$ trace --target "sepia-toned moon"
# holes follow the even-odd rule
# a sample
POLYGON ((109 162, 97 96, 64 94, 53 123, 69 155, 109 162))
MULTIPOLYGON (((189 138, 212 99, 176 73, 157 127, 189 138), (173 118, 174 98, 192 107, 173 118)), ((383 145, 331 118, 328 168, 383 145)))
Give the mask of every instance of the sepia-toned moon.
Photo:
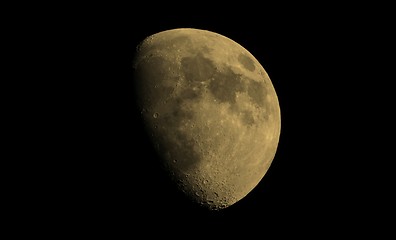
POLYGON ((235 41, 220 34, 206 30, 187 28, 179 28, 159 32, 147 37, 138 45, 133 61, 134 85, 136 101, 147 133, 160 158, 160 162, 176 186, 194 202, 212 210, 218 210, 226 208, 241 200, 253 190, 263 178, 268 170, 275 156, 280 136, 281 120, 279 101, 273 85, 265 69, 251 53, 235 41))

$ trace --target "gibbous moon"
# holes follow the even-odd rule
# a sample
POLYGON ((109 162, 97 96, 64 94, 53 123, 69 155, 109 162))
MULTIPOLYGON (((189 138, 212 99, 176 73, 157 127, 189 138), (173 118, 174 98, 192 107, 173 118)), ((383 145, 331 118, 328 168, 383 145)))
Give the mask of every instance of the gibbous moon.
POLYGON ((266 71, 254 56, 238 43, 220 34, 206 30, 187 28, 179 28, 159 32, 144 39, 137 47, 133 61, 133 79, 136 101, 147 133, 154 148, 160 157, 160 162, 176 186, 195 203, 199 204, 211 210, 225 209, 242 199, 257 186, 268 170, 275 156, 280 136, 281 121, 279 101, 273 85, 266 71))

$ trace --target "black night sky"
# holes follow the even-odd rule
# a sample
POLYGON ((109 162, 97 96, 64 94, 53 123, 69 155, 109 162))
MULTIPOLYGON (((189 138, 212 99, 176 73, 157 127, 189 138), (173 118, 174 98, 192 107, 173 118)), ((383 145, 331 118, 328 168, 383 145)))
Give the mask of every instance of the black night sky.
MULTIPOLYGON (((51 23, 48 31, 54 55, 62 55, 61 59, 52 61, 56 68, 54 76, 60 84, 56 86, 63 99, 56 107, 64 110, 55 129, 62 140, 53 150, 59 159, 50 176, 60 181, 53 181, 49 216, 63 220, 58 229, 81 229, 97 234, 128 236, 133 232, 142 233, 146 226, 150 233, 163 226, 191 229, 236 229, 283 234, 288 230, 311 235, 314 228, 325 235, 353 229, 351 222, 365 223, 366 214, 377 212, 368 206, 362 212, 360 202, 370 196, 379 196, 379 191, 371 182, 364 159, 372 154, 367 147, 368 138, 358 123, 371 117, 363 114, 369 106, 360 104, 367 98, 363 83, 370 76, 361 73, 362 66, 359 61, 364 55, 356 44, 363 34, 363 22, 349 19, 350 11, 337 8, 331 10, 297 11, 268 7, 261 11, 239 9, 246 14, 236 14, 237 8, 227 11, 201 11, 185 13, 158 9, 159 14, 148 8, 91 6, 82 8, 73 8, 69 13, 51 13, 60 20, 51 23), (257 187, 243 199, 227 209, 217 212, 210 212, 193 205, 172 187, 156 162, 157 157, 149 145, 133 107, 133 97, 131 93, 131 62, 136 45, 146 37, 157 32, 180 27, 188 27, 209 30, 227 36, 243 46, 256 57, 268 73, 277 92, 281 109, 282 126, 278 151, 268 172, 257 187), (367 149, 363 157, 360 149, 367 149)), ((42 21, 48 24, 49 18, 42 21)))

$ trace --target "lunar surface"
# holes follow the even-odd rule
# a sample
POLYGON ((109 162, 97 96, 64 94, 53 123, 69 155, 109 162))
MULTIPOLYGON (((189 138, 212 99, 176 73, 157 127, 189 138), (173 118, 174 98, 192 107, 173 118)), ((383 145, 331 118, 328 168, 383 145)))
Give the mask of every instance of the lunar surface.
POLYGON ((280 108, 276 91, 266 71, 254 56, 237 42, 217 33, 200 29, 181 28, 158 32, 142 40, 134 54, 133 67, 134 94, 147 133, 160 158, 160 162, 176 186, 194 202, 211 210, 225 209, 242 199, 257 186, 268 170, 275 156, 279 140, 281 123, 280 108))

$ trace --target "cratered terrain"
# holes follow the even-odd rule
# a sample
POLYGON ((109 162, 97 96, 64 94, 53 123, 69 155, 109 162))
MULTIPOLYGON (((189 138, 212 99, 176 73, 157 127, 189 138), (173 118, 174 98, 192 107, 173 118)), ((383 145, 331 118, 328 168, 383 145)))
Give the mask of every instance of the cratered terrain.
POLYGON ((212 210, 225 209, 242 199, 257 186, 268 170, 275 156, 280 136, 281 124, 280 107, 275 89, 265 69, 251 53, 235 41, 220 34, 206 30, 189 28, 179 28, 159 32, 143 39, 136 49, 133 61, 133 73, 134 95, 148 138, 160 158, 160 163, 179 190, 185 193, 193 202, 212 210))

